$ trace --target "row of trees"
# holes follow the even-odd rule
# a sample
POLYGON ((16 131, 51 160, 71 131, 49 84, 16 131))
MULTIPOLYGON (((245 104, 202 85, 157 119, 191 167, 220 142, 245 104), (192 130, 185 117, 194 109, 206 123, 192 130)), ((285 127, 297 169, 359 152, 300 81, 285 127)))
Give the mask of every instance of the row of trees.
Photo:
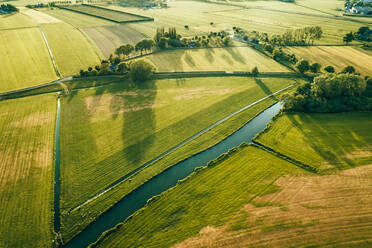
POLYGON ((343 38, 343 40, 345 43, 349 43, 353 41, 354 40, 370 42, 372 42, 372 30, 367 26, 362 26, 364 27, 360 27, 357 32, 350 32, 346 34, 343 38))
MULTIPOLYGON (((306 60, 300 60, 296 65, 296 69, 302 74, 307 73, 305 72, 320 73, 321 71, 322 65, 316 62, 312 64, 311 64, 306 60)), ((339 73, 344 74, 358 74, 353 66, 347 66, 339 73)), ((326 66, 323 70, 327 73, 335 73, 335 69, 334 67, 329 65, 330 66, 326 66)))
POLYGON ((14 6, 10 4, 1 4, 0 7, 0 13, 3 12, 3 13, 7 13, 18 12, 19 10, 14 6))
POLYGON ((353 74, 324 74, 315 78, 313 83, 307 83, 299 87, 294 93, 285 95, 283 98, 285 111, 294 112, 341 112, 357 110, 372 110, 372 78, 367 78, 365 79, 360 76, 353 74))

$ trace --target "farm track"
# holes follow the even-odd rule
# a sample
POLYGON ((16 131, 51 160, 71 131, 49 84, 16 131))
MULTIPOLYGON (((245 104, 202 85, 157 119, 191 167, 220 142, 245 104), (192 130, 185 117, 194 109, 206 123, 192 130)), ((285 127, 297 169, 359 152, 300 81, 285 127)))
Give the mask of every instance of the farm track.
POLYGON ((118 180, 111 184, 103 190, 77 206, 70 210, 68 212, 74 211, 80 208, 93 200, 94 200, 101 196, 112 189, 126 179, 145 168, 152 165, 152 164, 166 156, 172 152, 182 147, 193 140, 220 124, 242 112, 249 108, 250 108, 259 103, 271 97, 294 86, 290 85, 277 91, 246 106, 240 109, 218 121, 199 132, 188 138, 182 142, 171 148, 167 151, 161 154, 155 158, 147 162, 131 172, 118 179, 118 180))
POLYGON ((54 69, 58 77, 61 77, 61 75, 58 69, 54 58, 53 53, 50 46, 49 45, 48 41, 41 27, 39 27, 41 33, 45 43, 48 49, 48 51, 52 61, 54 69))

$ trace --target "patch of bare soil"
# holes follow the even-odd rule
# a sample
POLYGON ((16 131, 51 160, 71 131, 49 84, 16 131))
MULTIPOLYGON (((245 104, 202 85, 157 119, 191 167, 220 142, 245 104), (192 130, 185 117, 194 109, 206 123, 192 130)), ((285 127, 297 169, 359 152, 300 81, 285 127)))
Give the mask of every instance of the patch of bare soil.
POLYGON ((351 245, 361 247, 372 247, 372 164, 347 170, 337 174, 322 176, 286 176, 278 179, 276 184, 281 187, 281 191, 256 198, 253 203, 247 205, 226 224, 220 227, 204 227, 197 236, 188 239, 174 246, 178 248, 185 247, 189 248, 194 247, 311 247, 315 246, 330 247, 350 247, 351 245))

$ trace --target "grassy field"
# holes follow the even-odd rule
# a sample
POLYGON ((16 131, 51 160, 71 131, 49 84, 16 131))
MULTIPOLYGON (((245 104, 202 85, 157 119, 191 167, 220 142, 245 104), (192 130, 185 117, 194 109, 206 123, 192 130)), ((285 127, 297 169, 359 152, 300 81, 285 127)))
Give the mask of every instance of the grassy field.
POLYGON ((305 7, 309 9, 316 10, 321 13, 327 13, 333 15, 339 16, 342 15, 344 8, 344 1, 336 0, 297 0, 296 3, 297 5, 305 7))
POLYGON ((17 14, 4 15, 0 15, 0 31, 6 29, 4 30, 11 29, 15 29, 24 28, 35 27, 36 25, 37 24, 33 23, 29 17, 20 13, 15 13, 17 14))
POLYGON ((267 131, 258 137, 257 141, 279 152, 304 163, 317 168, 322 172, 351 168, 362 165, 371 164, 372 160, 372 134, 370 126, 372 123, 372 114, 367 112, 364 113, 353 112, 349 113, 329 114, 286 114, 275 120, 267 131))
POLYGON ((62 21, 52 16, 40 11, 34 10, 36 9, 31 9, 24 7, 19 7, 20 10, 22 14, 28 16, 35 24, 54 23, 58 23, 62 21))
POLYGON ((78 13, 67 10, 55 8, 51 9, 47 8, 43 8, 38 11, 42 11, 44 13, 54 17, 77 28, 82 27, 94 27, 106 25, 112 25, 115 23, 110 21, 78 13))
POLYGON ((93 16, 107 20, 116 22, 120 23, 131 22, 135 22, 144 21, 148 20, 148 18, 144 16, 140 16, 131 14, 129 13, 118 11, 113 11, 113 10, 95 6, 85 5, 73 5, 69 6, 63 6, 63 9, 65 9, 77 12, 91 16, 93 16))
POLYGON ((28 28, 24 29, 4 30, 0 31, 0 55, 1 59, 0 62, 1 67, 0 74, 0 92, 8 91, 36 85, 57 79, 48 51, 39 29, 37 28, 28 28))
POLYGON ((52 216, 53 200, 53 156, 56 110, 56 99, 55 95, 40 96, 0 102, 0 155, 1 159, 0 166, 0 247, 51 247, 53 222, 52 216))
POLYGON ((190 71, 251 71, 256 65, 260 72, 288 72, 289 70, 285 67, 270 58, 267 57, 249 47, 230 47, 228 48, 213 48, 203 49, 181 50, 166 51, 148 56, 146 58, 153 62, 159 72, 190 71))
MULTIPOLYGON (((98 93, 94 90, 80 91, 77 95, 63 100, 62 117, 62 154, 69 154, 62 158, 62 209, 63 213, 81 203, 117 179, 225 116, 246 105, 294 82, 287 79, 265 79, 257 81, 247 78, 201 78, 197 79, 157 80, 155 84, 144 89, 136 89, 123 87, 115 90, 99 88, 98 93), (80 154, 78 158, 75 154, 80 154)), ((171 159, 156 166, 139 175, 138 180, 136 175, 131 185, 126 184, 112 197, 104 198, 104 202, 96 202, 87 208, 68 215, 63 215, 63 232, 67 240, 88 223, 101 211, 118 199, 140 185, 149 178, 183 158, 211 145, 219 138, 221 139, 233 131, 232 127, 238 128, 260 111, 274 102, 270 100, 239 120, 231 127, 226 126, 223 131, 209 132, 210 136, 199 143, 194 143, 171 159), (82 218, 80 213, 86 213, 87 218, 82 218)))
POLYGON ((167 9, 147 10, 141 10, 133 8, 127 8, 112 6, 112 8, 155 18, 155 22, 151 23, 145 23, 129 24, 129 26, 140 32, 152 37, 156 27, 165 27, 174 26, 181 34, 186 35, 194 34, 213 31, 218 31, 236 26, 244 28, 248 30, 255 30, 272 34, 284 33, 287 29, 291 29, 314 25, 320 25, 323 29, 324 37, 318 43, 334 43, 339 44, 343 42, 342 37, 348 32, 356 30, 364 24, 348 21, 341 18, 338 19, 329 15, 314 11, 316 13, 296 13, 300 7, 302 12, 306 12, 306 8, 301 7, 288 3, 280 3, 288 6, 276 10, 275 7, 278 3, 269 9, 259 8, 247 8, 192 1, 176 1, 167 3, 171 7, 167 9), (184 29, 184 25, 189 25, 189 30, 184 29), (215 22, 211 26, 210 22, 215 22))
POLYGON ((59 71, 64 76, 77 75, 81 69, 86 69, 90 66, 100 64, 100 59, 98 51, 94 44, 89 41, 85 35, 75 28, 65 23, 58 23, 54 24, 43 24, 42 27, 52 51, 59 71))
MULTIPOLYGON (((305 173, 293 165, 270 154, 254 147, 249 146, 240 148, 228 158, 211 168, 206 168, 195 174, 185 182, 179 184, 174 188, 162 194, 160 198, 148 205, 127 221, 105 239, 98 247, 170 247, 175 244, 208 229, 220 226, 226 223, 234 223, 233 228, 237 228, 244 224, 249 213, 243 214, 246 205, 250 203, 258 196, 278 191, 279 187, 273 184, 284 174, 300 174, 305 173), (244 217, 235 218, 240 212, 244 217)), ((215 246, 211 243, 205 247, 215 246)))
POLYGON ((299 58, 306 59, 312 63, 317 62, 321 64, 324 69, 327 65, 331 65, 335 67, 336 71, 342 71, 345 67, 350 65, 355 67, 358 72, 364 75, 372 75, 372 56, 360 48, 349 47, 327 46, 325 47, 292 47, 285 49, 291 53, 295 53, 299 58))
POLYGON ((102 53, 105 57, 109 57, 110 54, 114 54, 115 49, 124 44, 135 44, 146 37, 142 34, 130 28, 126 25, 112 25, 108 26, 94 27, 83 28, 84 32, 93 40, 100 49, 102 53))

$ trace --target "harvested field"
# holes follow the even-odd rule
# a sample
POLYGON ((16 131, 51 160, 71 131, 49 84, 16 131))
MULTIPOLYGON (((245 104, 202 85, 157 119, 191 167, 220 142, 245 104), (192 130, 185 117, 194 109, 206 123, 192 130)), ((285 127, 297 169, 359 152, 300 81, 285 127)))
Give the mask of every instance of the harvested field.
MULTIPOLYGON (((61 148, 62 153, 67 155, 61 158, 62 178, 62 209, 65 213, 101 190, 116 180, 201 130, 238 109, 286 86, 295 82, 289 79, 263 79, 256 82, 252 79, 239 77, 224 77, 222 78, 203 78, 158 80, 144 88, 136 89, 123 82, 122 86, 99 88, 92 90, 82 91, 62 101, 61 148)), ((62 218, 64 239, 68 240, 99 214, 104 209, 108 207, 150 178, 176 162, 185 158, 217 142, 239 127, 278 98, 274 97, 266 102, 254 109, 247 111, 247 115, 236 119, 222 129, 217 128, 200 138, 198 142, 192 144, 178 153, 175 157, 164 159, 144 173, 134 177, 132 183, 126 184, 117 191, 113 191, 110 197, 102 197, 86 208, 71 213, 62 218), (85 218, 80 217, 84 213, 85 218)))
POLYGON ((119 23, 124 23, 135 22, 148 21, 152 19, 147 17, 132 14, 120 11, 116 11, 114 10, 101 7, 92 5, 87 5, 83 4, 81 5, 59 6, 57 7, 64 9, 92 16, 119 23))
POLYGON ((53 195, 53 164, 55 124, 57 102, 54 94, 0 102, 0 185, 0 247, 52 247, 52 235, 53 221, 52 217, 53 195))
POLYGON ((306 59, 312 63, 317 62, 321 64, 324 68, 329 65, 332 65, 336 70, 338 72, 342 71, 346 66, 353 66, 356 70, 358 72, 364 75, 372 75, 372 55, 360 48, 351 47, 331 46, 327 46, 323 47, 290 47, 285 49, 291 53, 295 53, 299 58, 306 59))
POLYGON ((288 113, 275 120, 269 128, 257 138, 257 141, 279 152, 306 164, 317 168, 322 172, 351 168, 372 163, 372 134, 371 130, 372 120, 372 115, 368 112, 351 112, 349 113, 325 114, 296 114, 288 113))
POLYGON ((94 27, 83 28, 84 32, 95 42, 97 46, 101 51, 104 57, 109 57, 110 54, 114 54, 115 49, 124 44, 130 44, 134 45, 135 44, 146 37, 140 33, 130 28, 126 25, 112 25, 108 26, 94 27))
POLYGON ((47 38, 55 59, 58 69, 63 76, 77 75, 81 69, 87 69, 88 67, 100 64, 100 58, 98 54, 98 49, 77 29, 65 23, 57 23, 55 24, 43 24, 42 28, 47 38))
MULTIPOLYGON (((303 174, 307 173, 289 163, 255 147, 249 146, 240 148, 226 159, 209 168, 199 171, 186 181, 163 193, 158 199, 153 201, 131 218, 127 220, 119 227, 108 235, 103 241, 99 243, 98 247, 168 247, 195 235, 201 230, 205 231, 207 226, 219 226, 223 225, 237 215, 244 206, 258 196, 278 191, 280 188, 273 183, 286 174, 303 174)), ((211 243, 205 247, 214 247, 211 243)))
POLYGON ((147 56, 146 58, 153 62, 159 72, 192 71, 251 71, 256 65, 260 72, 288 72, 289 70, 285 67, 270 58, 267 57, 249 47, 230 47, 228 48, 216 48, 196 49, 176 50, 166 51, 147 56))
POLYGON ((287 176, 279 178, 274 184, 282 190, 275 193, 257 197, 252 204, 245 205, 237 215, 227 224, 221 227, 211 226, 204 227, 197 236, 188 239, 173 248, 208 247, 372 247, 372 218, 371 213, 372 209, 372 165, 362 167, 347 170, 334 175, 297 177, 287 176))
POLYGON ((37 24, 52 23, 58 23, 62 21, 58 19, 43 12, 32 9, 24 8, 19 8, 21 9, 21 13, 31 18, 33 22, 37 24))
POLYGON ((57 77, 53 67, 51 59, 40 31, 38 28, 28 28, 24 29, 4 30, 0 31, 0 58, 1 56, 0 64, 1 68, 0 73, 0 92, 3 92, 32 86, 55 80, 57 77))

